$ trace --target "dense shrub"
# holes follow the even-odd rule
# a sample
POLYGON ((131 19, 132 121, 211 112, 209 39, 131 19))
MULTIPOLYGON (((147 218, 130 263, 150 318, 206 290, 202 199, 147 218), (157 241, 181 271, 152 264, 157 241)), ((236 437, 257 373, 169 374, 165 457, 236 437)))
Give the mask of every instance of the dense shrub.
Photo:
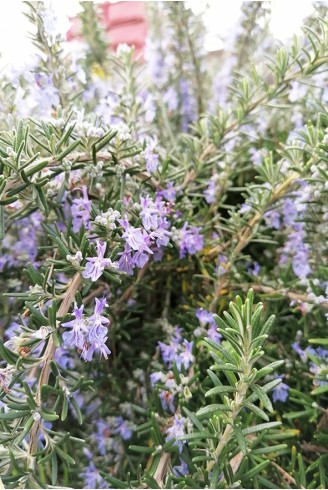
POLYGON ((150 31, 144 60, 136 59, 132 48, 122 45, 113 54, 105 41, 93 2, 82 2, 81 20, 85 46, 78 52, 62 40, 51 9, 43 2, 30 2, 24 6, 34 28, 35 58, 20 72, 12 68, 1 73, 0 187, 1 255, 0 475, 5 488, 163 488, 323 488, 327 487, 328 423, 328 356, 326 330, 328 299, 327 238, 328 138, 327 88, 328 30, 325 2, 318 2, 314 14, 307 19, 303 37, 294 37, 287 46, 278 45, 269 33, 269 2, 244 2, 232 42, 219 60, 205 52, 203 22, 180 2, 148 2, 150 31))

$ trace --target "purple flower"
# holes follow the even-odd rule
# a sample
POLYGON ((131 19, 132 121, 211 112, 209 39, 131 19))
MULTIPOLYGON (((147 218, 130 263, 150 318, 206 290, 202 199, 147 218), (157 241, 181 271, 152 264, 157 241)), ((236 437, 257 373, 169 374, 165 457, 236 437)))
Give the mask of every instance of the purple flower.
MULTIPOLYGON (((105 455, 107 451, 106 446, 106 441, 108 441, 109 436, 111 432, 111 428, 107 422, 103 419, 99 418, 96 422, 96 431, 94 435, 97 445, 98 452, 103 456, 105 455)), ((94 487, 89 487, 92 488, 94 487)))
POLYGON ((104 489, 108 488, 108 487, 105 481, 100 475, 93 462, 91 461, 90 460, 88 467, 87 465, 81 474, 84 480, 85 484, 84 488, 89 489, 94 489, 98 488, 100 489, 104 489))
POLYGON ((176 192, 174 188, 174 186, 172 182, 169 182, 166 189, 159 192, 158 194, 168 201, 174 201, 176 197, 176 192))
POLYGON ((163 373, 160 371, 158 372, 154 372, 150 374, 150 380, 152 385, 156 384, 157 383, 162 380, 163 373))
MULTIPOLYGON (((289 390, 290 389, 288 385, 282 382, 274 388, 272 394, 272 398, 274 402, 280 401, 284 403, 287 399, 288 398, 289 390)), ((278 378, 283 379, 284 377, 283 375, 279 376, 275 375, 276 380, 278 378)))
POLYGON ((200 228, 194 227, 189 227, 188 222, 185 222, 183 228, 179 230, 179 240, 178 238, 180 253, 180 258, 184 258, 187 252, 192 255, 203 249, 203 236, 199 232, 200 228))
POLYGON ((173 362, 177 360, 179 344, 176 342, 170 342, 170 344, 166 344, 162 342, 159 341, 158 344, 160 348, 163 360, 166 364, 171 365, 172 363, 173 362))
POLYGON ((155 153, 154 154, 154 149, 155 143, 152 143, 147 145, 143 153, 144 158, 145 156, 146 165, 146 169, 148 173, 152 173, 156 171, 158 167, 159 161, 159 155, 155 153))
POLYGON ((198 308, 196 312, 196 316, 200 323, 203 327, 208 324, 212 324, 214 322, 215 325, 215 321, 212 313, 208 311, 203 308, 198 308))
POLYGON ((106 267, 113 267, 117 268, 118 266, 117 264, 112 262, 109 258, 104 258, 106 248, 106 244, 99 241, 97 241, 97 257, 87 257, 87 262, 86 267, 82 274, 84 278, 91 278, 92 281, 96 281, 101 276, 103 272, 106 267))
POLYGON ((75 319, 68 322, 63 323, 61 327, 68 328, 72 328, 72 330, 68 332, 64 332, 63 335, 64 346, 67 347, 74 345, 79 349, 82 349, 84 345, 84 337, 86 330, 86 324, 83 318, 83 314, 84 304, 78 309, 76 302, 73 310, 73 314, 75 317, 75 319))
POLYGON ((95 338, 89 347, 85 346, 84 347, 82 354, 82 358, 86 361, 91 361, 96 350, 100 353, 100 359, 102 356, 106 359, 108 359, 108 354, 109 356, 111 352, 108 348, 106 344, 108 337, 105 337, 101 339, 95 338))
POLYGON ((153 253, 148 246, 146 240, 149 235, 140 228, 136 228, 128 224, 127 218, 123 220, 118 220, 125 230, 122 236, 125 239, 126 243, 130 246, 132 250, 139 251, 145 251, 151 254, 153 253))
POLYGON ((174 476, 178 477, 182 477, 187 475, 189 472, 188 464, 181 458, 180 459, 180 464, 179 466, 177 465, 172 468, 172 472, 174 476))
POLYGON ((136 252, 133 257, 132 260, 132 264, 135 265, 140 268, 144 267, 144 265, 148 262, 149 258, 149 257, 146 252, 139 250, 141 251, 136 252))
POLYGON ((180 371, 181 369, 181 364, 183 365, 186 370, 187 370, 192 362, 194 362, 194 357, 192 353, 193 343, 193 341, 189 342, 186 340, 183 341, 184 350, 178 356, 176 361, 178 370, 180 371))
POLYGON ((295 202, 291 199, 285 199, 283 205, 283 219, 284 225, 289 226, 293 226, 297 217, 297 211, 295 206, 295 202))
POLYGON ((126 245, 124 251, 119 254, 120 258, 118 264, 119 270, 128 274, 128 275, 132 275, 133 273, 133 269, 135 266, 131 252, 131 247, 128 245, 126 245))
POLYGON ((106 298, 103 298, 100 300, 96 297, 95 302, 94 314, 88 319, 88 324, 91 328, 89 330, 88 334, 88 338, 91 343, 97 340, 101 342, 106 336, 108 329, 107 325, 110 323, 109 319, 101 315, 106 305, 106 298))
POLYGON ((72 205, 71 210, 73 218, 73 231, 78 232, 83 224, 87 230, 90 225, 91 201, 89 201, 86 186, 82 186, 82 190, 83 198, 77 198, 72 201, 72 205))
POLYGON ((127 440, 131 439, 133 431, 132 428, 132 424, 124 420, 122 416, 118 416, 120 417, 116 417, 116 424, 115 433, 120 435, 121 436, 123 440, 127 440))
POLYGON ((209 328, 208 327, 207 335, 209 338, 215 342, 219 343, 221 342, 222 336, 217 330, 216 322, 215 324, 211 324, 209 328))
MULTIPOLYGON (((186 418, 181 416, 182 415, 175 415, 173 425, 169 428, 167 429, 167 433, 166 442, 167 442, 178 437, 184 436, 185 434, 184 428, 186 420, 186 418)), ((176 441, 172 444, 178 446, 180 454, 182 452, 184 441, 180 440, 176 441)))
POLYGON ((144 197, 146 198, 141 197, 140 200, 141 207, 142 209, 140 213, 140 217, 142 218, 142 223, 144 227, 147 231, 151 230, 155 230, 158 228, 159 216, 159 211, 157 207, 153 201, 149 196, 144 197))
POLYGON ((208 204, 212 204, 216 202, 217 198, 218 189, 217 182, 219 177, 216 173, 210 178, 209 183, 207 189, 205 189, 204 193, 205 199, 208 204))
POLYGON ((267 211, 264 215, 264 216, 266 223, 268 226, 278 230, 280 227, 280 213, 276 210, 270 210, 272 211, 267 211))
POLYGON ((261 266, 257 263, 259 262, 254 261, 253 265, 248 268, 247 272, 252 275, 256 277, 259 273, 261 269, 261 266))
POLYGON ((163 410, 169 409, 173 414, 175 412, 174 401, 174 395, 169 391, 164 390, 159 394, 162 407, 163 410))
MULTIPOLYGON (((222 336, 217 330, 217 326, 212 313, 202 308, 198 308, 196 312, 196 316, 199 320, 200 324, 203 328, 208 325, 207 336, 212 340, 216 342, 220 343, 222 336)), ((198 330, 197 328, 194 332, 195 335, 202 335, 202 329, 198 330)))

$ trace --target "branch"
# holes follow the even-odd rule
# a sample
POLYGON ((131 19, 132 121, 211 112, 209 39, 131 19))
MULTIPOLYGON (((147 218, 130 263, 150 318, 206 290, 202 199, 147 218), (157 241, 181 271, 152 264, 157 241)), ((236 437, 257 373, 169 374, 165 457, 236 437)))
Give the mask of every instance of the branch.
MULTIPOLYGON (((47 347, 44 356, 43 355, 44 362, 39 379, 35 399, 37 405, 41 408, 41 394, 42 386, 48 383, 50 375, 50 364, 54 357, 56 348, 53 336, 51 336, 48 341, 47 347)), ((57 317, 62 317, 67 314, 73 301, 74 301, 75 295, 81 283, 81 276, 79 272, 75 274, 58 311, 57 317)), ((29 465, 32 470, 35 466, 35 458, 33 455, 37 450, 38 440, 38 436, 41 425, 41 419, 35 421, 32 427, 30 435, 29 452, 30 463, 29 465)))

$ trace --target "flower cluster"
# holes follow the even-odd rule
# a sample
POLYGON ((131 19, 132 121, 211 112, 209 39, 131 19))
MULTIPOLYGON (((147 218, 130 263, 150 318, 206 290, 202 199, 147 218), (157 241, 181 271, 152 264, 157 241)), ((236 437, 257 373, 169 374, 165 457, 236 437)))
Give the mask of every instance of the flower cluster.
POLYGON ((108 318, 104 317, 102 314, 106 306, 106 298, 101 299, 95 298, 95 305, 93 315, 86 317, 83 313, 84 307, 82 304, 79 308, 76 303, 74 306, 73 314, 75 318, 68 322, 62 323, 62 327, 71 329, 63 333, 63 344, 65 348, 69 348, 76 347, 81 353, 81 357, 86 361, 91 361, 95 352, 99 353, 101 357, 107 359, 109 354, 111 353, 106 344, 108 337, 108 326, 110 322, 108 318))
POLYGON ((148 196, 144 197, 140 197, 140 205, 137 206, 141 220, 142 226, 137 228, 130 224, 127 216, 123 219, 119 220, 123 230, 122 238, 124 239, 125 243, 124 251, 120 253, 120 259, 118 263, 119 269, 127 274, 132 275, 134 267, 143 268, 148 261, 150 256, 154 256, 154 258, 160 259, 166 246, 168 245, 170 237, 170 223, 167 218, 168 210, 163 200, 159 196, 154 200, 148 196))

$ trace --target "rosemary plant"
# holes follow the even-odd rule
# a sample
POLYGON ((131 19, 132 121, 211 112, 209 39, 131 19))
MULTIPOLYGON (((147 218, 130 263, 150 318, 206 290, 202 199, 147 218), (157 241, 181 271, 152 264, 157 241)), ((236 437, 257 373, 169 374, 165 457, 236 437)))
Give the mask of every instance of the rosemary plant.
POLYGON ((328 305, 327 220, 328 139, 327 78, 328 37, 327 8, 320 4, 306 20, 303 36, 295 36, 284 46, 275 43, 269 30, 270 10, 266 2, 244 2, 238 27, 221 61, 205 52, 203 20, 182 2, 146 2, 149 29, 144 58, 137 58, 132 46, 120 45, 115 54, 107 44, 97 6, 81 1, 81 33, 85 42, 78 53, 65 41, 48 2, 24 2, 24 10, 31 23, 32 39, 38 54, 22 70, 4 69, 0 79, 0 248, 0 478, 4 488, 326 488, 328 483, 327 360, 326 322, 328 305))

